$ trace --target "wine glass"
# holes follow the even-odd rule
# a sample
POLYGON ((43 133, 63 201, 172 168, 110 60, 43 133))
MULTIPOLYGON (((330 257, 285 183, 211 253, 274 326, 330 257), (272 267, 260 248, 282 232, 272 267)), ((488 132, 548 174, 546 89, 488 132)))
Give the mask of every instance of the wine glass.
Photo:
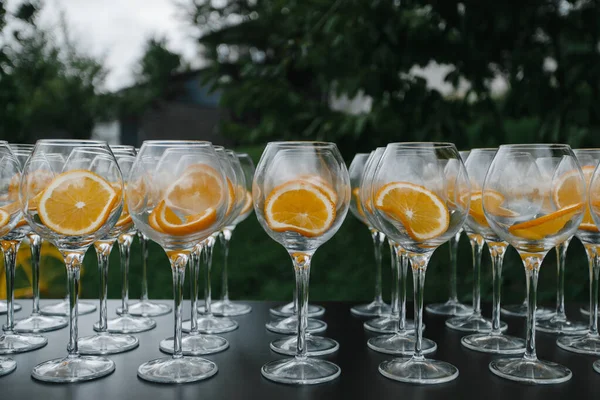
MULTIPOLYGON (((94 330, 98 332, 104 332, 105 328, 109 333, 121 333, 123 334, 144 332, 156 328, 156 323, 154 320, 144 316, 134 316, 129 313, 129 289, 128 291, 129 281, 130 249, 135 233, 135 229, 127 208, 128 207, 124 207, 125 213, 117 224, 120 229, 116 230, 119 234, 116 238, 120 254, 121 280, 121 306, 118 311, 118 316, 106 321, 106 328, 103 324, 102 317, 100 321, 94 324, 94 330)), ((123 174, 126 187, 128 182, 128 176, 136 156, 135 148, 132 146, 111 146, 111 149, 115 156, 123 174)), ((96 247, 97 252, 100 249, 96 247)))
MULTIPOLYGON (((205 302, 204 313, 197 319, 197 328, 199 332, 211 334, 223 333, 232 331, 238 328, 238 323, 227 317, 217 317, 212 314, 211 278, 212 258, 214 246, 220 231, 216 231, 199 243, 195 250, 199 252, 201 248, 204 255, 205 267, 205 302)), ((223 227, 232 223, 242 210, 243 206, 241 198, 245 198, 245 193, 242 188, 244 187, 244 179, 241 168, 233 167, 235 163, 239 164, 234 155, 228 154, 222 146, 213 146, 225 174, 227 185, 229 192, 229 201, 223 227)), ((182 328, 184 332, 191 332, 193 328, 191 319, 183 322, 182 328)))
POLYGON ((485 217, 483 205, 482 189, 486 174, 498 149, 472 149, 465 165, 471 186, 471 200, 469 214, 466 222, 465 229, 469 235, 477 234, 481 236, 487 245, 491 256, 493 281, 493 304, 491 330, 487 333, 475 333, 461 338, 461 344, 470 349, 481 352, 499 354, 519 354, 525 352, 525 340, 515 337, 502 334, 502 324, 500 320, 500 313, 503 261, 508 245, 492 231, 485 217))
MULTIPOLYGON (((0 244, 4 257, 4 267, 6 275, 6 288, 7 322, 0 337, 0 354, 8 354, 25 352, 41 348, 47 344, 47 339, 41 336, 22 334, 14 331, 14 283, 16 263, 16 256, 20 243, 29 231, 29 227, 22 217, 22 210, 18 195, 18 190, 21 178, 21 166, 18 160, 10 149, 7 141, 0 141, 0 244)), ((0 357, 0 375, 8 374, 16 368, 16 363, 12 359, 0 357)))
MULTIPOLYGON (((449 287, 450 291, 448 300, 444 303, 436 303, 428 305, 425 308, 428 312, 436 315, 453 316, 466 316, 473 313, 473 308, 460 302, 458 299, 457 290, 457 259, 458 245, 463 232, 462 228, 454 237, 449 240, 449 262, 450 260, 449 287)), ((459 151, 460 157, 464 164, 467 161, 470 151, 459 151)))
POLYGON ((31 228, 42 238, 51 242, 63 255, 67 271, 69 286, 70 314, 70 338, 67 348, 69 356, 44 362, 36 366, 31 373, 34 379, 51 382, 75 382, 95 379, 109 374, 115 370, 114 362, 104 357, 88 356, 80 356, 78 346, 78 314, 77 310, 80 270, 86 250, 95 242, 105 237, 118 221, 123 207, 123 182, 117 162, 106 142, 78 140, 39 140, 36 145, 24 168, 20 189, 20 197, 26 220, 31 228), (108 175, 103 163, 94 164, 89 156, 88 152, 102 155, 113 168, 113 173, 108 175), (60 155, 65 161, 60 171, 52 171, 52 164, 47 160, 54 155, 60 155), (35 183, 43 174, 53 176, 41 192, 35 183))
MULTIPOLYGON (((136 228, 136 234, 140 243, 142 266, 141 291, 140 300, 129 307, 129 314, 135 316, 153 317, 158 316, 165 315, 171 312, 171 308, 169 305, 150 301, 148 295, 147 262, 148 264, 148 241, 149 239, 136 228)), ((120 306, 117 310, 117 314, 122 314, 122 309, 120 306)), ((136 154, 139 153, 139 148, 135 148, 136 154)))
POLYGON ((376 217, 383 232, 407 252, 412 266, 414 287, 416 340, 412 357, 406 357, 385 361, 379 365, 379 372, 388 378, 404 382, 423 384, 433 384, 451 381, 458 376, 458 369, 452 365, 442 361, 425 358, 422 351, 422 323, 424 280, 428 263, 434 250, 455 235, 464 223, 469 209, 470 197, 469 181, 459 154, 454 145, 450 143, 392 143, 387 146, 376 168, 369 196, 376 217), (465 201, 456 201, 460 194, 465 201))
MULTIPOLYGON (((14 331, 22 333, 36 333, 52 331, 66 327, 69 321, 63 317, 43 316, 40 312, 39 299, 40 301, 39 273, 42 239, 34 232, 30 230, 27 234, 31 255, 32 284, 33 298, 33 305, 31 315, 23 319, 16 320, 14 326, 14 331)), ((35 145, 27 144, 9 144, 10 148, 20 164, 21 168, 23 168, 35 145)), ((40 181, 40 187, 43 185, 45 180, 40 181)))
POLYGON ((351 163, 349 170, 352 188, 352 198, 350 206, 351 213, 368 228, 373 242, 375 255, 375 293, 373 301, 367 304, 360 304, 351 308, 351 313, 357 316, 368 317, 379 316, 389 314, 391 310, 389 305, 384 302, 382 296, 381 266, 382 260, 382 248, 385 241, 385 235, 372 227, 367 220, 359 198, 358 199, 361 180, 370 153, 357 153, 351 163))
POLYGON ((493 232, 517 250, 524 264, 527 283, 528 304, 526 350, 523 358, 500 358, 491 362, 489 368, 495 374, 506 379, 534 384, 550 384, 564 382, 570 379, 572 375, 571 371, 563 365, 537 359, 535 341, 536 299, 537 285, 540 267, 544 258, 549 251, 573 235, 581 222, 584 214, 586 197, 585 182, 581 169, 574 154, 568 145, 558 144, 501 145, 486 175, 482 193, 484 214, 493 232), (561 159, 553 173, 541 172, 542 160, 550 157, 561 159), (558 195, 563 193, 567 179, 569 195, 562 200, 558 195))
MULTIPOLYGON (((392 277, 393 285, 391 315, 365 321, 363 325, 366 330, 381 333, 390 333, 390 335, 383 335, 370 338, 367 343, 368 347, 376 351, 391 354, 412 354, 415 342, 414 332, 414 321, 406 319, 406 279, 408 264, 407 255, 403 248, 396 243, 389 237, 388 242, 390 248, 392 277)), ((373 151, 367 162, 360 182, 359 197, 360 203, 363 207, 363 211, 367 220, 376 230, 381 231, 380 223, 374 214, 370 196, 377 166, 386 148, 381 147, 373 151)), ((435 351, 437 345, 432 341, 424 339, 422 345, 422 349, 425 354, 435 351)))
MULTIPOLYGON (((593 240, 596 244, 600 242, 600 237, 598 228, 600 225, 600 171, 598 167, 598 154, 600 150, 594 149, 592 156, 596 162, 596 167, 592 175, 588 190, 588 205, 592 219, 595 224, 595 229, 588 225, 590 232, 594 234, 593 240)), ((598 278, 600 267, 600 252, 598 246, 590 246, 589 256, 593 256, 590 263, 593 269, 590 269, 590 295, 595 296, 594 299, 590 298, 590 315, 594 317, 594 321, 590 320, 590 325, 594 330, 594 334, 598 335, 597 325, 598 309, 597 295, 598 293, 598 278)), ((600 360, 593 362, 593 367, 596 372, 600 373, 600 360)), ((578 154, 578 158, 583 162, 588 163, 589 158, 583 159, 582 155, 578 154)), ((586 211, 584 218, 585 221, 589 217, 586 211)))
POLYGON ((326 382, 337 378, 340 374, 340 368, 332 362, 308 357, 306 343, 308 291, 310 268, 312 257, 316 250, 336 233, 347 214, 351 193, 348 171, 335 144, 322 142, 271 142, 266 147, 258 164, 253 183, 253 198, 255 212, 262 227, 271 238, 282 245, 289 253, 293 263, 295 273, 299 307, 296 352, 294 357, 267 362, 260 371, 265 378, 281 383, 302 385, 326 382))
POLYGON ((245 186, 243 189, 245 190, 243 199, 244 203, 240 213, 232 223, 224 228, 219 236, 220 241, 223 247, 223 257, 221 299, 212 304, 212 310, 215 315, 220 316, 237 316, 249 313, 252 309, 248 304, 234 303, 229 299, 228 272, 229 243, 233 234, 235 227, 246 219, 253 212, 251 189, 252 191, 252 181, 255 169, 254 164, 250 156, 245 153, 234 153, 241 168, 241 174, 244 178, 245 186))
MULTIPOLYGON (((124 204, 120 217, 114 227, 102 238, 94 243, 98 264, 98 270, 100 279, 99 292, 99 320, 94 326, 97 334, 78 339, 79 353, 89 355, 100 355, 115 354, 134 349, 139 345, 138 339, 132 335, 114 334, 108 330, 107 306, 108 272, 109 266, 109 257, 113 247, 118 238, 130 232, 133 228, 133 223, 126 204, 124 204)), ((135 152, 133 147, 127 146, 110 146, 114 157, 109 157, 99 151, 84 149, 80 161, 90 164, 95 171, 102 171, 103 176, 108 179, 109 183, 114 187, 118 186, 116 182, 123 176, 127 176, 135 159, 135 152)))
MULTIPOLYGON (((600 260, 598 260, 598 247, 600 243, 600 234, 594 219, 595 213, 598 209, 597 205, 598 191, 600 187, 597 182, 592 182, 592 177, 597 166, 600 161, 600 149, 580 149, 573 151, 581 165, 586 185, 590 187, 587 192, 589 199, 583 218, 575 234, 583 244, 588 258, 590 275, 590 302, 589 327, 587 333, 577 336, 565 336, 558 339, 557 344, 561 349, 577 353, 595 355, 600 355, 600 336, 598 332, 598 294, 597 290, 598 284, 598 274, 600 270, 600 260)), ((557 193, 554 200, 564 202, 565 196, 572 196, 570 189, 567 182, 563 193, 557 193)), ((569 197, 566 199, 572 201, 569 197)))
POLYGON ((144 141, 130 173, 126 193, 129 211, 135 225, 143 234, 163 247, 170 261, 173 277, 174 303, 174 347, 173 356, 156 359, 139 365, 138 376, 145 380, 162 383, 176 383, 191 382, 209 378, 218 372, 218 367, 214 362, 198 357, 183 356, 181 321, 184 277, 189 258, 196 245, 220 230, 227 218, 226 213, 229 202, 229 193, 227 181, 217 154, 209 142, 191 141, 144 141))

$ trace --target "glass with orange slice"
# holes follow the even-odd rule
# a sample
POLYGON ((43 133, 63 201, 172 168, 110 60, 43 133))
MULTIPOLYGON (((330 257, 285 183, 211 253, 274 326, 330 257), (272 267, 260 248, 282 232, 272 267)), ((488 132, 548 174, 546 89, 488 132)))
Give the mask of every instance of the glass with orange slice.
MULTIPOLYGON (((600 234, 593 216, 597 210, 595 206, 600 195, 600 185, 591 181, 595 170, 600 160, 600 149, 578 149, 573 151, 581 165, 587 189, 587 194, 589 201, 586 205, 583 218, 575 235, 583 244, 588 258, 590 277, 590 303, 589 325, 587 329, 579 330, 580 336, 559 337, 556 345, 565 350, 581 354, 600 355, 600 336, 598 330, 598 276, 600 269, 597 251, 600 244, 600 234)), ((565 206, 571 204, 577 200, 576 176, 572 174, 563 174, 556 178, 557 184, 552 199, 555 204, 565 206)), ((546 323, 551 321, 542 321, 537 324, 546 323)), ((563 322, 562 318, 557 321, 563 322)), ((560 317, 561 313, 556 315, 560 317)))
MULTIPOLYGON (((223 169, 215 150, 209 142, 193 141, 144 141, 127 180, 126 194, 128 209, 135 225, 141 233, 157 243, 164 249, 170 261, 173 276, 174 314, 173 355, 149 361, 139 366, 137 373, 141 379, 159 383, 178 383, 198 381, 209 378, 218 372, 216 363, 203 358, 185 356, 182 347, 182 305, 185 270, 191 254, 198 245, 223 227, 229 202, 229 189, 223 169)), ((213 335, 205 335, 208 342, 213 335)))
POLYGON ((351 213, 368 228, 373 242, 375 255, 375 292, 374 299, 370 303, 357 305, 351 308, 351 313, 357 316, 366 317, 375 317, 389 314, 391 310, 389 305, 383 301, 382 292, 381 270, 382 258, 382 248, 385 241, 385 235, 372 227, 367 220, 364 209, 359 197, 359 193, 361 180, 370 153, 357 153, 349 166, 349 172, 352 188, 352 196, 350 206, 351 213))
MULTIPOLYGON (((463 232, 462 228, 455 236, 448 241, 449 247, 449 299, 444 303, 438 303, 430 304, 425 307, 426 311, 433 314, 457 317, 470 315, 473 311, 472 307, 462 303, 458 300, 457 283, 457 259, 458 245, 463 232)), ((459 151, 460 157, 464 164, 468 158, 470 151, 466 150, 467 151, 459 151)))
MULTIPOLYGON (((4 268, 6 276, 6 289, 7 321, 0 336, 0 354, 9 354, 26 352, 41 348, 47 344, 47 339, 38 335, 21 334, 14 330, 14 283, 17 252, 21 242, 30 231, 29 225, 22 222, 22 209, 19 197, 19 188, 22 177, 21 166, 19 161, 10 149, 7 141, 0 141, 0 247, 4 256, 4 268)), ((0 357, 0 375, 5 375, 13 371, 16 367, 15 361, 8 358, 0 357)))
POLYGON ((123 181, 116 161, 106 142, 78 140, 39 140, 36 145, 24 168, 20 189, 20 197, 26 221, 34 232, 57 247, 64 258, 68 276, 70 307, 70 336, 67 348, 68 356, 44 362, 36 366, 32 372, 33 378, 43 381, 61 383, 85 381, 102 377, 114 372, 115 362, 103 357, 80 355, 78 345, 78 315, 77 311, 80 271, 85 253, 93 243, 105 237, 119 219, 123 206, 123 181), (54 176, 40 192, 35 184, 27 184, 42 171, 49 171, 49 167, 54 176), (114 175, 108 173, 103 165, 93 163, 90 153, 104 157, 114 170, 114 175), (54 170, 48 158, 59 156, 66 162, 55 166, 60 166, 61 170, 54 170))
MULTIPOLYGON (((245 153, 235 153, 229 149, 227 152, 232 159, 232 165, 236 170, 236 174, 240 176, 240 180, 236 189, 236 202, 244 202, 236 218, 219 233, 219 238, 223 248, 223 263, 221 272, 221 296, 220 300, 213 302, 211 306, 212 312, 217 316, 237 316, 249 313, 252 309, 249 305, 232 302, 229 298, 228 271, 229 244, 236 226, 247 218, 253 212, 251 189, 252 181, 255 169, 254 164, 250 156, 245 153), (241 179, 243 176, 243 184, 241 179)), ((203 307, 199 308, 204 311, 203 307)))
POLYGON ((500 358, 491 362, 489 368, 496 375, 509 380, 533 384, 553 384, 567 381, 573 376, 569 369, 557 363, 537 359, 535 340, 536 302, 538 278, 542 261, 548 252, 574 235, 583 219, 586 207, 586 186, 584 177, 576 157, 568 145, 556 144, 523 144, 500 146, 486 176, 483 188, 483 207, 485 216, 493 232, 516 249, 522 259, 525 269, 528 304, 526 340, 526 348, 523 358, 500 358), (552 196, 559 191, 565 176, 571 176, 569 201, 556 203, 552 196), (543 163, 550 158, 559 160, 555 163, 543 163), (499 203, 497 196, 503 200, 499 203))
MULTIPOLYGON (((461 344, 469 349, 485 353, 502 354, 519 354, 525 352, 525 340, 515 337, 503 334, 506 324, 500 321, 502 275, 503 259, 509 245, 492 231, 484 213, 482 189, 486 174, 498 149, 472 149, 465 165, 471 185, 469 214, 464 228, 472 242, 475 242, 474 253, 481 257, 480 243, 485 242, 490 253, 493 279, 493 297, 492 320, 485 319, 481 316, 479 299, 474 303, 475 309, 479 311, 471 316, 465 318, 460 328, 472 327, 476 333, 461 338, 461 344)), ((510 212, 502 208, 503 198, 499 193, 488 191, 485 196, 492 196, 487 203, 490 209, 493 205, 493 212, 510 215, 510 212)), ((463 197, 459 195, 459 201, 463 201, 463 197)), ((474 276, 479 277, 479 270, 474 276)), ((479 297, 479 291, 475 294, 479 297)))
POLYGON ((267 234, 286 249, 292 259, 296 280, 298 303, 296 350, 293 357, 267 362, 261 369, 262 376, 270 380, 284 384, 305 385, 327 382, 339 377, 341 369, 330 361, 309 357, 307 342, 313 341, 312 346, 338 347, 337 342, 329 339, 307 335, 307 312, 310 269, 312 257, 317 249, 337 232, 347 214, 351 193, 348 171, 335 144, 323 142, 271 142, 266 147, 258 164, 253 183, 253 197, 254 207, 258 220, 267 234))
MULTIPOLYGON (((36 333, 52 331, 66 327, 69 321, 66 318, 58 316, 45 316, 40 313, 39 298, 40 300, 39 275, 40 272, 39 267, 41 252, 42 239, 34 232, 30 230, 27 234, 31 255, 32 284, 33 300, 32 312, 28 317, 15 321, 14 330, 23 333, 36 333)), ((9 144, 10 147, 22 168, 33 151, 34 145, 28 144, 9 144)), ((50 171, 42 171, 35 176, 31 183, 33 191, 41 191, 49 182, 53 176, 50 171)), ((14 187, 18 192, 18 184, 14 187)))
POLYGON ((402 357, 382 362, 379 366, 380 373, 389 379, 418 384, 436 384, 450 381, 458 377, 458 369, 447 362, 425 358, 422 348, 423 338, 423 328, 422 324, 424 283, 427 266, 433 252, 457 233, 464 224, 469 208, 470 196, 466 196, 464 201, 458 201, 457 193, 468 194, 470 190, 468 178, 456 147, 450 143, 392 143, 387 146, 374 174, 370 198, 381 230, 407 253, 412 267, 414 287, 416 338, 412 357, 402 357))
MULTIPOLYGON (((445 323, 447 327, 460 331, 474 333, 486 333, 494 330, 494 337, 500 337, 500 333, 508 328, 506 323, 500 321, 499 315, 494 314, 494 321, 482 316, 481 310, 480 293, 481 262, 483 246, 487 243, 492 256, 492 267, 495 283, 501 282, 501 274, 503 257, 507 247, 490 229, 483 212, 482 185, 487 171, 495 154, 496 149, 472 149, 465 165, 471 182, 471 200, 468 218, 464 228, 471 244, 473 264, 473 311, 470 315, 448 319, 445 323), (493 327, 493 321, 499 326, 493 327)), ((478 346, 471 339, 482 341, 488 340, 488 335, 484 335, 482 340, 479 336, 471 336, 467 342, 461 341, 464 345, 470 348, 483 351, 487 349, 487 345, 478 346)), ((516 346, 515 352, 522 346, 511 344, 500 344, 501 338, 495 343, 502 347, 496 348, 495 344, 489 344, 490 351, 494 349, 508 351, 516 346)), ((500 304, 500 285, 493 284, 495 292, 493 313, 500 304)), ((461 202, 467 194, 457 194, 461 202)), ((499 194, 494 198, 501 203, 502 199, 499 194)))

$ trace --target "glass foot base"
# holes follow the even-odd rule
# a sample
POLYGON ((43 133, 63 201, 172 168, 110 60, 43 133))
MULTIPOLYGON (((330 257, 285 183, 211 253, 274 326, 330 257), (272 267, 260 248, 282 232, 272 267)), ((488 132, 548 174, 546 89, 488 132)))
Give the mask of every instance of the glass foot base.
MULTIPOLYGON (((219 336, 200 334, 196 333, 185 336, 182 337, 182 348, 184 356, 196 356, 212 354, 226 350, 229 346, 228 340, 219 336)), ((159 347, 160 350, 168 354, 173 354, 174 345, 174 341, 173 337, 171 337, 161 341, 159 347)))
POLYGON ((12 372, 16 369, 17 365, 16 361, 12 359, 8 358, 0 358, 0 376, 3 376, 8 374, 12 372))
MULTIPOLYGON (((322 356, 336 352, 339 348, 339 343, 335 340, 324 337, 307 334, 305 343, 307 351, 307 356, 322 356)), ((297 339, 296 335, 291 337, 287 337, 275 340, 270 343, 271 350, 280 354, 294 356, 296 353, 297 339)))
MULTIPOLYGON (((292 335, 297 333, 298 327, 298 316, 293 316, 283 319, 278 319, 268 322, 266 325, 267 330, 275 333, 292 335)), ((307 329, 307 333, 317 333, 324 332, 327 328, 327 324, 321 320, 310 318, 308 318, 307 329)))
POLYGON ((9 354, 26 352, 38 349, 45 346, 48 343, 47 338, 37 335, 32 335, 20 334, 13 332, 5 332, 0 338, 0 354, 9 354))
MULTIPOLYGON (((295 303, 291 302, 284 305, 271 308, 270 313, 276 316, 283 317, 287 317, 295 315, 294 308, 294 304, 295 303)), ((314 318, 322 316, 325 312, 325 308, 319 305, 309 304, 307 310, 307 316, 314 318)))
MULTIPOLYGON (((450 319, 445 322, 446 326, 451 329, 456 330, 463 332, 484 333, 491 332, 492 328, 492 321, 479 315, 476 316, 472 315, 467 317, 455 317, 450 319)), ((504 321, 500 323, 500 328, 502 332, 507 331, 507 325, 504 321)))
MULTIPOLYGON (((40 313, 45 315, 69 317, 69 302, 63 300, 63 301, 40 308, 40 313)), ((87 302, 78 301, 78 315, 83 315, 92 313, 96 311, 96 305, 87 302)))
MULTIPOLYGON (((524 302, 520 304, 506 305, 501 307, 501 314, 505 316, 518 317, 526 317, 527 313, 527 306, 524 302)), ((536 319, 538 320, 551 318, 554 314, 555 310, 550 308, 544 307, 537 307, 536 312, 536 319)))
MULTIPOLYGON (((154 320, 144 317, 134 317, 130 315, 122 315, 107 321, 107 330, 111 333, 120 333, 125 334, 138 333, 148 331, 156 327, 156 323, 154 320)), ((100 327, 98 321, 92 326, 95 331, 100 331, 100 327)))
MULTIPOLYGON (((225 316, 227 317, 244 315, 249 313, 253 310, 250 305, 239 303, 234 303, 228 300, 224 301, 217 301, 211 304, 211 311, 214 315, 219 316, 225 316)), ((201 313, 205 312, 204 306, 200 306, 197 310, 201 313)))
POLYGON ((581 307, 580 310, 581 313, 586 316, 589 316, 590 312, 589 310, 589 306, 583 306, 585 307, 581 307))
POLYGON ((577 353, 583 354, 596 355, 600 355, 600 336, 596 334, 597 335, 589 335, 579 336, 574 337, 572 336, 564 336, 557 339, 557 345, 564 350, 577 353))
POLYGON ((443 361, 421 358, 422 359, 404 358, 398 358, 391 360, 382 362, 379 366, 379 372, 386 377, 398 381, 417 384, 436 384, 448 382, 457 378, 459 374, 458 369, 451 364, 443 361))
POLYGON ((353 315, 360 317, 372 317, 383 316, 391 313, 391 307, 387 304, 383 302, 379 301, 374 301, 370 303, 354 306, 350 310, 353 315))
MULTIPOLYGON (((390 316, 386 316, 369 320, 364 322, 363 325, 364 329, 372 332, 381 333, 394 333, 397 329, 398 319, 390 316)), ((410 331, 414 331, 415 328, 413 320, 407 320, 406 321, 405 330, 410 331)))
MULTIPOLYGON (((153 317, 165 315, 170 313, 172 309, 168 304, 155 303, 150 301, 140 301, 129 306, 129 314, 134 316, 153 317)), ((118 307, 115 312, 119 315, 123 314, 122 313, 122 307, 118 307)))
MULTIPOLYGON (((237 322, 225 317, 215 317, 211 315, 209 316, 204 315, 198 317, 198 331, 201 333, 212 334, 216 334, 229 332, 238 329, 239 326, 237 322)), ((182 322, 182 330, 187 333, 191 331, 191 320, 187 320, 182 322)))
POLYGON ((78 346, 80 354, 89 355, 101 355, 116 354, 128 351, 136 348, 139 346, 139 342, 137 338, 131 335, 101 333, 99 334, 93 335, 81 338, 78 341, 78 346))
POLYGON ((307 385, 323 383, 335 379, 340 376, 341 370, 337 365, 331 362, 324 360, 312 358, 290 358, 286 359, 272 361, 264 365, 261 369, 261 373, 265 378, 276 382, 293 385, 307 385))
MULTIPOLYGON (((375 351, 386 354, 401 355, 411 356, 414 352, 416 339, 413 332, 405 332, 404 334, 398 333, 391 335, 384 335, 370 338, 367 343, 368 347, 375 351)), ((434 341, 424 338, 422 340, 422 354, 429 354, 435 352, 437 348, 437 344, 434 341)))
POLYGON ((62 329, 68 325, 68 321, 65 317, 47 316, 37 314, 33 314, 26 318, 15 321, 14 331, 22 333, 36 333, 47 332, 62 329))
POLYGON ((524 339, 506 335, 477 334, 473 334, 461 338, 461 344, 467 348, 479 352, 495 354, 519 354, 524 353, 526 344, 524 339))
MULTIPOLYGON (((6 314, 8 310, 7 306, 6 301, 2 300, 1 302, 0 300, 0 314, 6 314)), ((14 302, 13 307, 15 312, 20 311, 22 308, 23 307, 19 304, 14 302)))
POLYGON ((218 368, 215 363, 206 359, 197 357, 187 357, 177 358, 167 357, 150 361, 139 366, 137 374, 142 379, 153 382, 162 383, 183 383, 194 382, 210 378, 218 372, 218 368))
POLYGON ((593 369, 598 373, 600 373, 600 360, 598 360, 593 363, 593 369))
POLYGON ((543 361, 535 359, 530 360, 510 358, 493 360, 489 365, 489 369, 496 375, 505 379, 532 384, 555 384, 565 382, 572 378, 572 372, 567 368, 561 365, 551 362, 543 361))
POLYGON ((473 313, 473 308, 461 303, 456 300, 448 300, 447 302, 427 305, 425 308, 427 312, 435 315, 452 316, 467 316, 473 313))
POLYGON ((567 335, 584 335, 588 331, 588 327, 585 323, 577 321, 572 321, 567 319, 563 316, 559 317, 554 316, 552 318, 544 320, 538 320, 536 324, 536 330, 547 333, 567 335))
POLYGON ((86 381, 100 378, 110 374, 115 370, 115 364, 113 361, 103 357, 85 356, 69 357, 47 361, 38 365, 33 369, 32 374, 33 378, 41 381, 59 383, 68 383, 86 381))

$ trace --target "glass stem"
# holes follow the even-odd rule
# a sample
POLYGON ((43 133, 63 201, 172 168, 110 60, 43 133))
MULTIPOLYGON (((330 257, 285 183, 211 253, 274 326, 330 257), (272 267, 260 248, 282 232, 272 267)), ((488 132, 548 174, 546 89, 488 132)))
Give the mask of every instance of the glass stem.
POLYGON ((190 334, 194 334, 198 333, 198 312, 197 305, 199 293, 199 287, 198 283, 199 277, 200 265, 201 247, 197 245, 190 254, 188 262, 190 273, 189 281, 190 281, 191 314, 190 320, 191 322, 190 334))
POLYGON ((473 307, 473 315, 481 316, 480 288, 481 265, 481 261, 482 251, 484 245, 484 241, 482 236, 477 234, 468 234, 472 249, 473 269, 473 297, 472 301, 473 307))
POLYGON ((141 298, 140 296, 141 302, 148 301, 148 289, 147 270, 148 248, 147 249, 148 239, 145 235, 138 231, 138 237, 140 242, 142 259, 142 272, 141 293, 141 298))
POLYGON ((298 317, 297 345, 296 358, 299 359, 306 359, 307 355, 307 350, 305 341, 308 321, 307 315, 308 309, 309 281, 310 273, 310 266, 312 254, 309 254, 296 252, 291 255, 294 267, 298 297, 298 302, 299 306, 298 317))
POLYGON ((556 246, 557 262, 557 297, 556 310, 554 318, 566 320, 566 317, 564 301, 564 291, 565 269, 566 253, 571 240, 572 239, 567 239, 562 243, 556 246))
POLYGON ((80 271, 83 261, 84 253, 67 253, 63 254, 67 271, 68 284, 69 310, 70 322, 69 320, 70 336, 67 349, 69 358, 74 358, 79 357, 77 339, 78 341, 78 302, 80 271))
POLYGON ((397 249, 397 245, 393 241, 388 238, 388 242, 390 249, 391 262, 392 280, 391 305, 391 313, 390 318, 394 319, 394 331, 399 333, 400 327, 400 315, 399 304, 400 288, 401 284, 400 279, 400 263, 398 257, 397 249))
POLYGON ((503 242, 490 242, 488 244, 488 248, 491 256, 491 260, 493 279, 493 298, 492 321, 492 326, 491 335, 502 335, 500 323, 501 303, 502 274, 503 262, 507 247, 507 244, 503 242))
POLYGON ((14 327, 14 284, 16 261, 16 257, 20 243, 20 241, 10 240, 5 240, 1 242, 2 249, 4 256, 4 261, 6 280, 7 321, 7 323, 4 329, 5 332, 12 332, 14 327))
POLYGON ((375 296, 373 302, 378 303, 383 303, 382 294, 382 247, 385 240, 385 234, 374 229, 370 229, 371 234, 374 246, 374 251, 376 271, 375 278, 375 296))
POLYGON ((174 340, 173 359, 183 358, 182 343, 182 316, 183 290, 185 275, 185 268, 188 262, 188 256, 183 253, 170 254, 170 259, 172 271, 173 279, 174 305, 174 340))
POLYGON ((537 254, 527 253, 521 256, 523 260, 525 268, 526 280, 527 306, 526 337, 526 346, 524 358, 530 360, 537 360, 535 337, 535 322, 537 295, 537 287, 540 267, 544 258, 545 254, 537 254))
POLYGON ((130 248, 134 237, 130 234, 123 234, 118 237, 118 242, 120 254, 120 258, 122 278, 122 315, 129 315, 128 308, 129 295, 128 286, 129 271, 130 255, 130 248))
POLYGON ((450 287, 449 296, 449 300, 454 302, 458 302, 457 289, 457 254, 459 241, 462 234, 462 229, 455 236, 450 238, 449 241, 450 274, 449 279, 450 287))
POLYGON ((229 245, 233 232, 233 228, 224 228, 221 232, 219 236, 223 249, 223 255, 222 278, 222 301, 227 302, 229 301, 228 284, 228 265, 229 245))
POLYGON ((407 252, 399 246, 397 246, 397 258, 399 258, 399 299, 400 309, 399 328, 399 332, 406 332, 406 304, 407 290, 406 286, 407 278, 407 273, 409 262, 409 258, 407 252))
POLYGON ((30 241, 31 263, 32 271, 32 279, 33 301, 32 315, 38 315, 40 310, 39 301, 40 301, 39 270, 41 252, 41 248, 42 240, 40 236, 34 233, 30 233, 28 237, 30 241))
POLYGON ((100 279, 99 284, 99 312, 100 316, 99 321, 99 333, 107 333, 107 318, 108 314, 107 309, 107 297, 109 261, 109 257, 113 247, 113 241, 102 241, 100 242, 96 242, 94 245, 96 251, 99 275, 100 279))
POLYGON ((422 341, 423 329, 422 324, 424 292, 424 287, 427 265, 432 253, 426 254, 409 253, 410 260, 413 274, 414 294, 414 316, 416 337, 414 354, 413 355, 413 360, 423 360, 424 358, 422 351, 422 341))
POLYGON ((598 287, 600 267, 600 246, 589 244, 584 244, 589 262, 589 269, 590 285, 589 287, 590 297, 589 331, 588 335, 594 336, 598 336, 598 287))
POLYGON ((211 273, 213 250, 216 241, 214 237, 211 236, 205 240, 203 248, 204 250, 205 272, 205 316, 212 316, 211 305, 211 273))

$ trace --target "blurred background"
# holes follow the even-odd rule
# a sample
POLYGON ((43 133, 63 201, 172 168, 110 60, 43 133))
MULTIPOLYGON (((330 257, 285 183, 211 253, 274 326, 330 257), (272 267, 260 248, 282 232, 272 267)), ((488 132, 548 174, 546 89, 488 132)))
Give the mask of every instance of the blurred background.
MULTIPOLYGON (((593 0, 464 1, 446 0, 59 0, 0 0, 0 139, 15 143, 33 143, 40 138, 93 138, 138 146, 146 139, 203 139, 251 154, 256 164, 268 140, 319 140, 336 142, 349 166, 354 154, 397 141, 453 141, 460 150, 509 143, 544 142, 568 143, 575 148, 600 146, 600 4, 593 0)), ((349 215, 338 233, 316 253, 312 267, 311 300, 370 300, 373 295, 373 249, 368 229, 349 215)), ((232 299, 290 300, 294 274, 286 251, 265 234, 253 215, 235 230, 230 251, 230 291, 232 299)), ((588 301, 588 269, 582 245, 574 239, 567 255, 566 301, 588 301)), ((64 296, 66 278, 60 254, 49 243, 44 245, 41 272, 42 298, 64 296)), ((427 277, 426 302, 446 300, 448 292, 448 249, 446 244, 434 252, 427 277)), ((171 298, 171 274, 165 253, 156 244, 150 246, 149 289, 151 298, 171 298)), ((520 302, 525 294, 523 268, 515 250, 510 250, 505 263, 504 302, 520 302)), ((472 284, 470 246, 464 236, 459 248, 459 298, 469 302, 472 284)), ((539 301, 551 304, 555 296, 556 255, 552 251, 546 258, 540 278, 539 301)), ((97 298, 98 290, 96 259, 93 248, 85 259, 81 297, 97 298)), ((29 250, 25 243, 18 254, 17 297, 30 296, 29 250)), ((140 296, 141 260, 137 239, 132 248, 130 298, 140 296)), ((111 257, 109 297, 120 297, 119 259, 116 248, 111 257)), ((491 300, 491 275, 488 251, 483 252, 482 299, 491 300)), ((220 296, 220 252, 217 247, 214 262, 214 297, 220 296)), ((384 257, 384 293, 389 300, 389 257, 384 257)), ((5 296, 4 274, 0 274, 0 299, 5 296)))

